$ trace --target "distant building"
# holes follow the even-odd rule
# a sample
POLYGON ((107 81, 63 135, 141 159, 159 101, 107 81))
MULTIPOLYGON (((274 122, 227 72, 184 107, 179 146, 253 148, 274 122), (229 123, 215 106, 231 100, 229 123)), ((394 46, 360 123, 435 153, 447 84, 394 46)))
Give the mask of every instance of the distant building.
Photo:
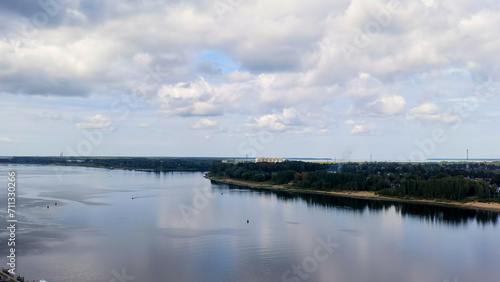
POLYGON ((257 163, 261 162, 274 163, 279 163, 284 162, 287 160, 283 158, 256 158, 255 161, 257 163))

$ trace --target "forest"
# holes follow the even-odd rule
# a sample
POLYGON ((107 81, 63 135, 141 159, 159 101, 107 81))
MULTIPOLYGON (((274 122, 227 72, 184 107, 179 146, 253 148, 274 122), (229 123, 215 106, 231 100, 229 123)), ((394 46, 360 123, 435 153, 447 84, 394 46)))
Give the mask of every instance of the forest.
POLYGON ((214 163, 222 161, 220 159, 210 158, 175 158, 161 157, 157 158, 137 157, 11 157, 9 158, 0 158, 0 163, 23 164, 52 165, 81 166, 105 168, 128 169, 142 170, 159 171, 208 171, 214 163))
POLYGON ((455 201, 474 200, 494 202, 500 202, 500 196, 498 188, 500 184, 500 164, 490 163, 469 163, 468 171, 463 163, 444 162, 440 163, 396 163, 376 162, 332 164, 324 163, 311 163, 295 161, 287 161, 282 163, 251 163, 247 162, 235 163, 214 163, 209 173, 211 177, 230 178, 272 184, 286 184, 294 188, 324 191, 373 191, 380 195, 403 198, 408 197, 431 199, 439 199, 455 201))

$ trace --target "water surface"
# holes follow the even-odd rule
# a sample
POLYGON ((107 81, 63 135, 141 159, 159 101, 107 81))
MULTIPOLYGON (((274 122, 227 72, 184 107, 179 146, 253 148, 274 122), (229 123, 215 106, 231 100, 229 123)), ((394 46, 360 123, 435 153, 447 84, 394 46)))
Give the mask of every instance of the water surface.
MULTIPOLYGON (((500 281, 500 240, 496 213, 429 206, 255 190, 215 183, 203 178, 203 173, 158 173, 77 167, 19 166, 0 166, 0 177, 6 189, 8 171, 17 171, 19 192, 17 208, 19 224, 17 234, 18 272, 29 279, 45 279, 49 281, 246 281, 250 282, 261 281, 412 281, 500 281), (331 252, 324 248, 321 242, 330 244, 331 252)), ((2 265, 6 264, 6 208, 1 208, 0 215, 2 265)), ((6 203, 6 193, 0 193, 0 202, 6 203)))

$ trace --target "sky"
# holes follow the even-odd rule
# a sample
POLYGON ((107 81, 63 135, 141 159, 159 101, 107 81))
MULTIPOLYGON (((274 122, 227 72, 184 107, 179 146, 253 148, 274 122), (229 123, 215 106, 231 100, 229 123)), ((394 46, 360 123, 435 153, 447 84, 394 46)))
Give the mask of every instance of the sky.
POLYGON ((0 1, 0 137, 0 156, 59 156, 117 156, 254 157, 317 158, 359 161, 421 161, 431 158, 465 158, 467 148, 470 158, 500 158, 500 90, 500 2, 491 0, 406 0, 310 0, 219 0, 167 1, 145 0, 43 0, 39 1, 0 1))

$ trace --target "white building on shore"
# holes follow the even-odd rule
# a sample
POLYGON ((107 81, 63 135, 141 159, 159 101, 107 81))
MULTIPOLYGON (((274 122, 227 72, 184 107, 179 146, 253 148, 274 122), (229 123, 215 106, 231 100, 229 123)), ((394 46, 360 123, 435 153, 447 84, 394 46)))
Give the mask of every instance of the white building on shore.
POLYGON ((279 163, 284 162, 287 160, 284 158, 256 158, 255 161, 257 163, 262 162, 275 163, 279 163))

